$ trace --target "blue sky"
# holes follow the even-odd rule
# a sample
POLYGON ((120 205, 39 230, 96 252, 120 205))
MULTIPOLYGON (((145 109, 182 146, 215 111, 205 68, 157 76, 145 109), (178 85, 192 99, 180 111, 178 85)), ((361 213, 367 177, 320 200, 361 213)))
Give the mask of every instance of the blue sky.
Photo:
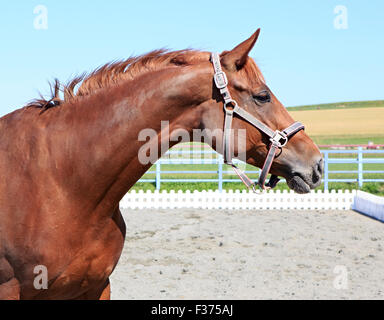
POLYGON ((230 49, 249 36, 260 26, 261 32, 258 42, 251 54, 259 65, 271 89, 286 106, 344 101, 384 99, 384 1, 378 0, 261 0, 157 1, 104 0, 88 1, 27 0, 9 1, 1 4, 0 19, 1 56, 0 63, 0 92, 1 96, 0 116, 24 105, 28 101, 37 96, 40 90, 44 95, 50 91, 47 82, 55 77, 65 81, 84 71, 89 71, 107 62, 163 47, 174 49, 193 48, 212 51, 220 51, 230 49), (38 30, 34 28, 34 21, 38 15, 33 12, 37 5, 44 5, 48 11, 48 30, 38 30), (348 29, 338 29, 334 28, 335 8, 338 4, 347 7, 348 29))

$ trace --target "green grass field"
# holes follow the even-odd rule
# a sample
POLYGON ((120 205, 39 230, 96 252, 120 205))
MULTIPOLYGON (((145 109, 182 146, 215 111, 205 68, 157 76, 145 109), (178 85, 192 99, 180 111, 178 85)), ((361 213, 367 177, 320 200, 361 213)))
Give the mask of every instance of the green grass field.
POLYGON ((311 136, 312 140, 319 145, 346 145, 350 144, 365 145, 370 141, 376 144, 384 144, 384 134, 382 135, 378 134, 374 135, 364 135, 353 134, 349 135, 326 136, 311 136))
POLYGON ((367 101, 345 102, 334 103, 324 104, 312 105, 298 106, 290 107, 286 108, 290 111, 294 111, 317 110, 341 109, 365 108, 380 107, 384 107, 384 100, 374 100, 372 101, 367 101))
MULTIPOLYGON (((354 144, 368 144, 369 140, 377 144, 384 144, 384 109, 377 109, 384 107, 384 101, 364 101, 362 102, 351 102, 295 107, 288 108, 289 112, 299 121, 303 118, 307 128, 307 132, 317 145, 354 144)), ((217 165, 162 165, 161 171, 215 171, 215 173, 203 174, 190 173, 186 174, 162 174, 160 179, 218 179, 217 165)), ((161 190, 215 190, 219 187, 217 182, 166 182, 161 184, 161 190)), ((375 194, 384 195, 384 183, 365 182, 362 189, 375 194)), ((358 183, 329 182, 329 189, 358 189, 358 183)), ((329 170, 357 171, 357 164, 330 164, 329 170)), ((329 179, 357 179, 357 173, 334 173, 329 175, 329 179)), ((223 189, 242 190, 246 187, 240 182, 228 182, 223 184, 223 189)), ((155 183, 138 183, 131 189, 138 190, 155 190, 155 183)), ((384 164, 364 164, 364 170, 384 171, 384 164)), ((384 179, 384 174, 376 173, 369 173, 364 175, 364 179, 384 179)), ((230 167, 224 166, 224 170, 232 173, 222 177, 225 179, 236 179, 237 177, 232 171, 230 167)), ((338 155, 332 154, 332 158, 340 157, 345 158, 356 157, 356 154, 342 154, 338 155)), ((155 179, 154 167, 142 178, 155 179)), ((289 188, 285 183, 280 183, 276 188, 281 190, 289 188)), ((249 174, 252 179, 257 180, 258 174, 249 174)), ((384 158, 384 154, 379 155, 370 155, 370 157, 384 158)), ((258 171, 255 167, 247 166, 247 170, 258 171)), ((324 189, 323 184, 317 189, 324 189)))
MULTIPOLYGON (((161 190, 168 190, 166 191, 174 190, 176 191, 181 190, 185 192, 187 190, 196 190, 200 191, 205 190, 217 190, 218 188, 217 183, 210 182, 188 183, 171 182, 169 183, 163 183, 161 186, 161 190)), ((384 196, 384 183, 374 183, 370 182, 364 184, 361 190, 375 194, 380 196, 384 196)), ((347 183, 335 182, 329 184, 329 190, 354 190, 359 189, 357 183, 347 183)), ((231 182, 229 183, 223 183, 223 190, 246 190, 245 186, 240 182, 231 182)), ((137 182, 130 190, 150 190, 154 191, 156 189, 154 183, 143 183, 137 182)), ((289 190, 288 186, 283 183, 279 183, 274 190, 289 190)), ((315 190, 324 190, 323 184, 315 190)))

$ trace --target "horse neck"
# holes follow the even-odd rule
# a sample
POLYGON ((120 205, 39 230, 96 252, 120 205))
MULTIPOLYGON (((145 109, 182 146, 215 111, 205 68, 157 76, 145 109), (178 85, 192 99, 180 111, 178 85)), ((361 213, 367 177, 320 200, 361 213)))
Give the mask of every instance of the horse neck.
POLYGON ((164 121, 169 121, 170 131, 181 128, 189 132, 195 127, 199 125, 198 113, 193 112, 197 106, 210 98, 212 94, 211 76, 206 74, 211 72, 209 68, 173 67, 171 68, 142 76, 138 81, 133 80, 107 90, 103 90, 86 99, 78 101, 91 106, 76 106, 68 107, 65 123, 70 124, 72 128, 71 144, 65 154, 59 151, 63 167, 73 172, 77 172, 72 179, 64 175, 63 182, 70 190, 77 191, 73 196, 78 198, 83 203, 86 199, 87 206, 91 209, 110 210, 116 207, 121 198, 161 155, 176 142, 168 144, 161 141, 169 141, 169 133, 164 130, 164 121), (139 154, 144 144, 149 143, 143 139, 139 139, 139 133, 146 129, 153 138, 149 144, 158 151, 151 154, 151 161, 143 162, 139 154))

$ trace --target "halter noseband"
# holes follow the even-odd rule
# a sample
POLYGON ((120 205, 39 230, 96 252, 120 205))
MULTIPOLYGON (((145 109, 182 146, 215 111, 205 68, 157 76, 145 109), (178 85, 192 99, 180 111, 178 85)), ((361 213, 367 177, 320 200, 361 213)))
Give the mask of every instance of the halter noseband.
POLYGON ((233 100, 228 89, 228 81, 226 75, 221 67, 220 58, 218 53, 211 53, 211 59, 214 69, 214 81, 216 86, 219 90, 224 100, 224 107, 225 115, 223 139, 223 147, 224 163, 231 165, 238 176, 246 186, 256 192, 255 185, 256 185, 245 173, 232 163, 231 144, 231 133, 233 114, 235 113, 258 129, 269 137, 271 142, 270 147, 258 180, 257 184, 262 190, 274 188, 280 179, 275 175, 271 175, 269 182, 265 183, 268 174, 275 157, 277 150, 280 149, 286 145, 291 136, 304 129, 304 125, 298 122, 294 123, 282 131, 277 130, 273 130, 246 111, 238 106, 237 102, 233 100))

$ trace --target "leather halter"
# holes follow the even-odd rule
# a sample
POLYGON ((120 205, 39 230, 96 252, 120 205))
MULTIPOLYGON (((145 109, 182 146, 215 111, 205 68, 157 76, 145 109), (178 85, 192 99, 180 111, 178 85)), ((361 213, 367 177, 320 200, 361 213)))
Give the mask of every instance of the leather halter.
POLYGON ((268 136, 270 141, 269 150, 259 177, 257 184, 262 190, 270 189, 275 187, 279 180, 279 179, 276 175, 272 175, 268 183, 265 183, 268 174, 275 157, 277 150, 285 146, 290 138, 298 132, 304 129, 304 125, 298 122, 294 123, 282 131, 277 130, 273 130, 246 111, 238 106, 237 102, 233 100, 228 89, 228 81, 226 75, 221 67, 220 58, 218 53, 211 53, 211 59, 214 69, 214 81, 216 86, 219 90, 224 100, 224 107, 225 115, 223 139, 223 147, 224 163, 232 166, 235 172, 246 186, 256 192, 255 186, 256 184, 241 170, 234 164, 232 163, 231 142, 231 133, 233 114, 236 114, 258 129, 263 133, 268 136))

